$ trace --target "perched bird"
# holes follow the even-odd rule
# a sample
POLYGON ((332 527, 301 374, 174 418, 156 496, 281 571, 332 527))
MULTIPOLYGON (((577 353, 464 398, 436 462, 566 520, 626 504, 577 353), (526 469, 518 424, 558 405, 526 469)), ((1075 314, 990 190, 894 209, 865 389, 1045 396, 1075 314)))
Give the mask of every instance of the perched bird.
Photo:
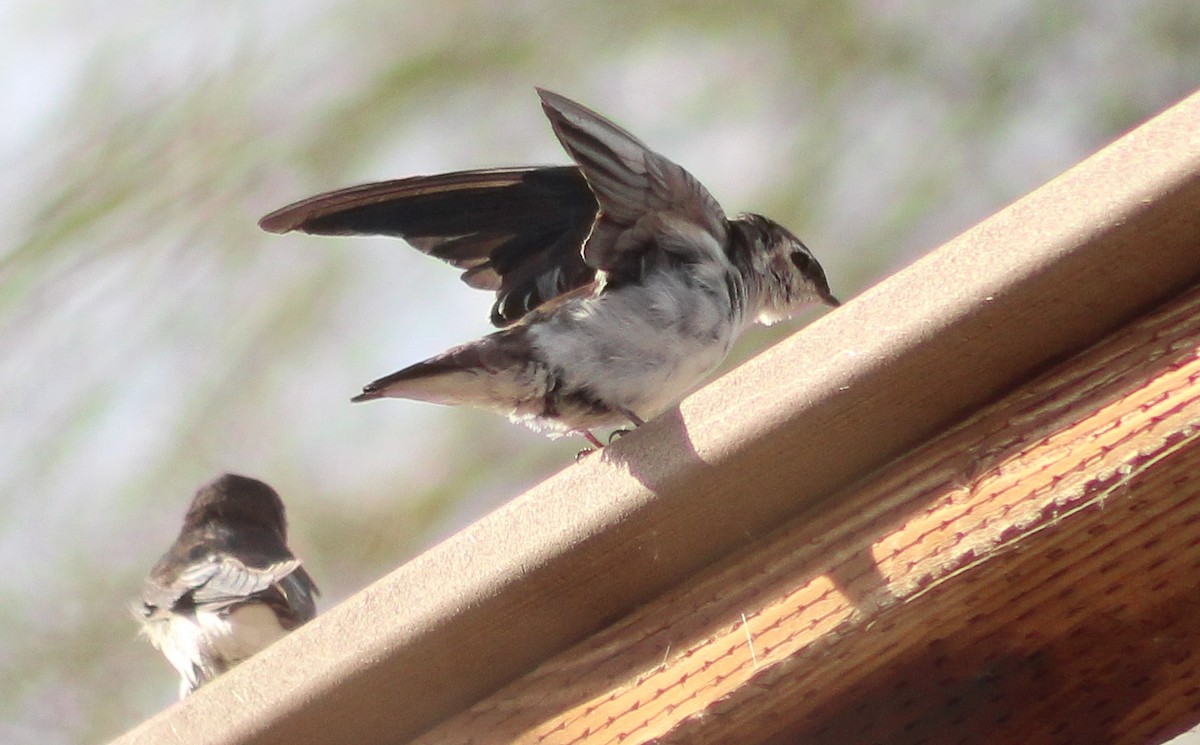
POLYGON ((371 382, 353 401, 390 397, 487 408, 551 434, 578 433, 599 447, 592 428, 640 424, 680 401, 724 360, 734 341, 753 322, 768 324, 787 318, 811 303, 838 306, 819 263, 801 241, 777 223, 754 213, 728 220, 719 204, 693 176, 596 112, 555 93, 538 89, 546 117, 575 166, 501 168, 416 177, 356 186, 311 197, 266 215, 258 224, 267 231, 338 235, 377 234, 401 237, 420 250, 462 269, 467 285, 497 292, 491 320, 501 330, 371 382))
POLYGON ((181 698, 314 617, 318 588, 287 546, 285 508, 279 495, 264 482, 228 473, 200 488, 188 509, 181 532, 172 547, 153 568, 145 584, 139 617, 143 632, 181 675, 179 694, 181 698))

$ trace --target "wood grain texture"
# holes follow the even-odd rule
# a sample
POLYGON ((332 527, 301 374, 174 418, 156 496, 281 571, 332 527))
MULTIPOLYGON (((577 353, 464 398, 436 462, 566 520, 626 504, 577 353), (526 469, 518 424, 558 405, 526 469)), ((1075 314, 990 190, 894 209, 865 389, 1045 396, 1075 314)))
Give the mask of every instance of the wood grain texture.
POLYGON ((867 480, 640 610, 413 742, 418 743, 933 743, 1147 743, 1184 730, 1200 718, 1200 432, 1200 293, 1198 288, 1038 378, 867 480))

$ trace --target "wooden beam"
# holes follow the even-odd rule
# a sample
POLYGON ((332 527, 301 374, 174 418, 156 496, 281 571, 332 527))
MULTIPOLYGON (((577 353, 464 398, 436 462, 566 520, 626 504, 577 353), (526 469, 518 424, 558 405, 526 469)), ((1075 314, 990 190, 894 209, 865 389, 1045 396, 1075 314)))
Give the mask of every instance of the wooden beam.
POLYGON ((1200 287, 1011 394, 876 475, 639 610, 416 740, 413 745, 444 743, 957 743, 1142 743, 1185 730, 1200 718, 1200 451, 1200 287))
MULTIPOLYGON (((694 395, 680 406, 585 462, 566 470, 422 555, 122 738, 119 743, 396 743, 420 735, 546 662, 799 515, 811 515, 833 495, 1062 360, 1200 281, 1200 95, 1194 95, 992 218, 694 395)), ((748 632, 766 633, 748 613, 748 632)), ((835 585, 858 586, 834 574, 835 585)), ((838 677, 836 659, 826 674, 838 677)))

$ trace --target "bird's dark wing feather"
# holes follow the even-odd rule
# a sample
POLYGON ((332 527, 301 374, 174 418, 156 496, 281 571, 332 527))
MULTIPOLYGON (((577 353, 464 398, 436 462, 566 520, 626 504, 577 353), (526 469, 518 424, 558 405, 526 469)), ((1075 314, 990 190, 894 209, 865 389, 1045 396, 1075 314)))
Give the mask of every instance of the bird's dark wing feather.
POLYGON ((235 546, 239 539, 247 539, 246 535, 222 535, 193 536, 193 540, 176 544, 158 563, 146 581, 142 599, 148 614, 156 608, 168 609, 204 605, 215 609, 252 599, 270 603, 286 615, 295 615, 298 624, 310 619, 316 611, 317 586, 286 545, 270 546, 259 540, 254 546, 235 546))
MULTIPOLYGON (((164 582, 164 577, 152 577, 146 584, 143 599, 147 606, 162 608, 174 608, 182 602, 190 604, 220 606, 244 601, 251 596, 266 592, 274 585, 300 569, 300 560, 292 558, 260 567, 249 566, 229 555, 211 554, 201 560, 190 563, 168 582, 164 582)), ((310 578, 305 588, 311 585, 315 591, 310 578)))
POLYGON ((382 235, 402 237, 418 249, 463 270, 463 280, 473 287, 497 292, 491 320, 498 326, 508 325, 547 300, 591 281, 596 273, 581 257, 581 248, 598 211, 596 200, 578 167, 564 166, 479 170, 418 177, 362 185, 318 195, 273 212, 260 220, 259 225, 269 232, 282 233, 294 230, 323 235, 382 235))
POLYGON ((283 561, 264 567, 250 567, 234 558, 226 556, 212 559, 208 562, 191 566, 180 575, 179 582, 190 590, 192 597, 197 604, 220 603, 227 601, 235 602, 243 600, 249 596, 264 592, 274 584, 282 580, 300 567, 298 559, 283 561))
POLYGON ((282 580, 278 586, 283 604, 287 609, 286 613, 278 614, 286 628, 293 628, 310 620, 316 615, 316 603, 315 599, 320 593, 315 583, 307 572, 302 566, 298 566, 295 570, 282 580))
POLYGON ((722 248, 726 243, 728 227, 724 212, 709 192, 686 170, 648 148, 634 136, 594 111, 550 91, 538 89, 544 109, 560 142, 580 167, 600 206, 600 213, 583 249, 584 260, 591 266, 613 274, 638 273, 643 253, 655 247, 649 239, 655 227, 652 221, 668 216, 686 221, 708 232, 722 248))

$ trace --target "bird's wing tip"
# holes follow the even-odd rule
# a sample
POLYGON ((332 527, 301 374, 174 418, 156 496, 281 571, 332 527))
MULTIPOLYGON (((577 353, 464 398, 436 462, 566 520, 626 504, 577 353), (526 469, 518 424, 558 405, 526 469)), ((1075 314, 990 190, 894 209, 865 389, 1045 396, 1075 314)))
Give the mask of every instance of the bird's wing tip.
POLYGON ((294 230, 297 226, 295 218, 290 214, 291 210, 290 206, 279 210, 276 210, 260 218, 257 223, 258 227, 263 231, 275 234, 283 234, 294 230))
POLYGON ((374 382, 365 386, 360 393, 354 396, 349 400, 353 403, 357 403, 381 398, 385 396, 385 386, 376 385, 374 382))

